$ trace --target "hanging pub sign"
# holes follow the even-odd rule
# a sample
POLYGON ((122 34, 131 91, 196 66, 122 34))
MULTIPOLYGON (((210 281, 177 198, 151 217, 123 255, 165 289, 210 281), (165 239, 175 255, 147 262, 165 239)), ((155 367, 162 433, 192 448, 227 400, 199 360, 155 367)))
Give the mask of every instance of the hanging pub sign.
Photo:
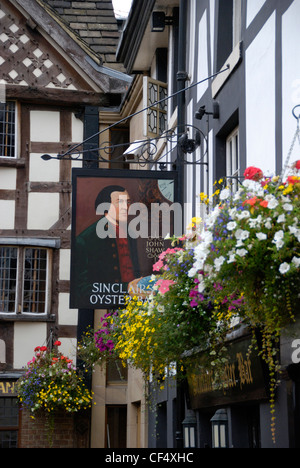
POLYGON ((182 234, 182 211, 180 203, 176 203, 177 185, 177 172, 86 169, 73 169, 72 177, 73 191, 71 259, 71 278, 70 307, 84 309, 115 309, 124 307, 126 295, 134 295, 145 297, 151 286, 150 278, 153 272, 153 266, 161 252, 170 246, 170 241, 166 239, 173 234, 178 235, 182 234))

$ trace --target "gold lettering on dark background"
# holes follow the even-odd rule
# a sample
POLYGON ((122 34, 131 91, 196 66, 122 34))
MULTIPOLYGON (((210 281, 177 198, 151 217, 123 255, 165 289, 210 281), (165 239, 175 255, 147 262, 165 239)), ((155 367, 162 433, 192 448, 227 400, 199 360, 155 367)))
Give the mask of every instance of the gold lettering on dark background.
POLYGON ((239 386, 241 390, 247 385, 253 384, 254 381, 251 368, 251 362, 250 358, 244 358, 241 352, 236 354, 237 363, 230 363, 225 366, 220 376, 216 378, 214 371, 205 371, 197 375, 195 374, 190 375, 190 378, 194 395, 213 392, 222 389, 225 396, 228 389, 235 388, 239 386))
POLYGON ((0 380, 0 395, 10 395, 15 393, 15 382, 2 381, 2 383, 0 380))
POLYGON ((149 238, 148 240, 147 238, 146 251, 147 257, 153 259, 157 260, 159 256, 165 249, 165 244, 164 239, 160 238, 149 238))

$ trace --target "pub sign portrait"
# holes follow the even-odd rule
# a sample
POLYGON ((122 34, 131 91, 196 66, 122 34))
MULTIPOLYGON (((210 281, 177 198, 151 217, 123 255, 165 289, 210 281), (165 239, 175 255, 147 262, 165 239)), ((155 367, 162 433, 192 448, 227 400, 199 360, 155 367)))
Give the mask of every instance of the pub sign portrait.
POLYGON ((177 172, 157 171, 138 171, 87 169, 73 169, 72 176, 73 194, 72 219, 70 307, 82 309, 116 309, 124 307, 126 295, 135 295, 143 297, 143 293, 148 289, 153 271, 153 264, 157 262, 159 255, 171 245, 167 235, 181 234, 181 206, 176 202, 177 186, 177 172))

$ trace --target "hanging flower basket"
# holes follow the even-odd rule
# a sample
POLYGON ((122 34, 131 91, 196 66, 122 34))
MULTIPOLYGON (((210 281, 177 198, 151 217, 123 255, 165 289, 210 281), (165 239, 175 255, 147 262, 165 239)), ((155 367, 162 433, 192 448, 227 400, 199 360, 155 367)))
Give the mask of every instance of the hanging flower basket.
POLYGON ((35 348, 35 354, 32 360, 28 362, 24 374, 17 384, 19 402, 21 406, 27 409, 33 417, 40 412, 51 414, 58 412, 64 412, 68 414, 76 413, 91 407, 92 395, 85 385, 83 379, 80 375, 72 360, 62 354, 58 349, 61 343, 56 341, 52 350, 50 350, 45 346, 35 348))

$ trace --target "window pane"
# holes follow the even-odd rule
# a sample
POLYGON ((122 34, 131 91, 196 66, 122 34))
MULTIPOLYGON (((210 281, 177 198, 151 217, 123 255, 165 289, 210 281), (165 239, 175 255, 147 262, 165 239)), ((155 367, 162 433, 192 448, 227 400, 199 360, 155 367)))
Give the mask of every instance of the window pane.
POLYGON ((106 370, 106 377, 107 383, 115 383, 126 382, 128 377, 128 371, 127 367, 124 367, 122 361, 120 360, 109 360, 107 361, 106 370))
POLYGON ((9 431, 0 431, 0 448, 17 448, 18 440, 18 432, 16 429, 15 431, 11 430, 9 431))
POLYGON ((14 313, 16 310, 16 290, 17 268, 17 250, 16 248, 0 246, 0 313, 14 313))
POLYGON ((147 84, 147 107, 149 107, 147 114, 147 125, 146 132, 147 136, 154 137, 158 136, 165 132, 166 128, 167 116, 168 103, 166 99, 168 95, 167 85, 152 79, 148 77, 147 84))
POLYGON ((17 398, 10 398, 6 397, 4 398, 0 398, 0 429, 7 427, 18 426, 18 403, 17 398))
POLYGON ((15 102, 9 102, 5 103, 0 103, 0 157, 15 157, 15 136, 16 132, 15 125, 15 102))
POLYGON ((35 249, 27 248, 25 251, 24 278, 23 293, 23 312, 32 313, 46 313, 46 294, 47 272, 47 251, 43 249, 35 249))

